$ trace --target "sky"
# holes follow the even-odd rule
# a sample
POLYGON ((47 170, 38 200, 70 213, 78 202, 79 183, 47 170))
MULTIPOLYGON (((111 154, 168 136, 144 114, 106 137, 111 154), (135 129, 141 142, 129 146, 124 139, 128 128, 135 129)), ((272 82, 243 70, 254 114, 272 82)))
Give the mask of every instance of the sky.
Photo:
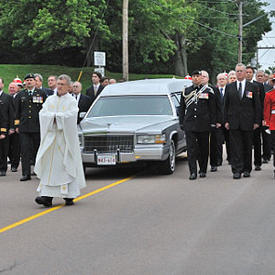
MULTIPOLYGON (((263 49, 259 49, 258 53, 259 59, 259 64, 261 65, 261 69, 268 69, 268 67, 273 66, 274 68, 275 64, 275 49, 268 49, 270 50, 263 49)), ((264 35, 262 40, 258 42, 258 47, 265 46, 270 46, 268 47, 274 46, 275 48, 275 18, 271 18, 272 24, 272 30, 264 35)), ((270 5, 265 8, 267 12, 268 11, 275 10, 275 0, 265 0, 266 3, 267 1, 270 5)))

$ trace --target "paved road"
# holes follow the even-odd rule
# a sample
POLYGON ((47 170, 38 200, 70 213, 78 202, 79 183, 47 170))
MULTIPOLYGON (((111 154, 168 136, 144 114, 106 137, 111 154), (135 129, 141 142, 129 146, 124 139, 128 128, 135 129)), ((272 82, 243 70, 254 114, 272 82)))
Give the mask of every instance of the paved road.
MULTIPOLYGON (((181 158, 177 162, 177 172, 171 176, 160 176, 152 170, 143 168, 131 169, 89 169, 87 179, 88 186, 82 191, 89 196, 78 201, 75 206, 70 207, 52 208, 48 214, 44 208, 36 205, 33 200, 36 195, 37 179, 23 183, 18 181, 20 174, 14 173, 0 179, 0 273, 7 274, 117 274, 122 275, 139 274, 219 274, 275 274, 275 183, 272 177, 272 164, 265 164, 260 172, 253 171, 250 179, 233 180, 229 165, 225 164, 215 173, 208 173, 207 178, 189 182, 188 175, 187 162, 181 158), (136 175, 134 179, 129 179, 119 184, 119 181, 132 175, 136 175), (23 220, 23 224, 17 226, 14 222, 23 220), (32 216, 40 212, 41 216, 32 216), (111 183, 118 183, 110 188, 111 183), (109 186, 104 190, 99 188, 109 186), (91 193, 99 189, 98 193, 91 193), (7 227, 12 224, 12 228, 7 227)), ((55 200, 57 207, 63 200, 55 200)))

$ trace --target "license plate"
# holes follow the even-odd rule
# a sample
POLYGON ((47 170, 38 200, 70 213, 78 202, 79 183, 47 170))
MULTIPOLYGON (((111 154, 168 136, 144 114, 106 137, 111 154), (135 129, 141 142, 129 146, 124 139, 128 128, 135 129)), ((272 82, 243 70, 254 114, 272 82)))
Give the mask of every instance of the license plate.
POLYGON ((97 158, 97 164, 100 165, 116 165, 116 159, 115 155, 98 155, 97 158))

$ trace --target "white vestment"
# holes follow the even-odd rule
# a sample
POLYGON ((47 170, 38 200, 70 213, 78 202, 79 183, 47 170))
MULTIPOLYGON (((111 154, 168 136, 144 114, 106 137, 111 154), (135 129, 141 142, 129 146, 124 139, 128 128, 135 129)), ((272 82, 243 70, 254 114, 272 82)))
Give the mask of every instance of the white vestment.
POLYGON ((37 154, 35 167, 34 170, 40 180, 40 183, 37 190, 41 196, 68 198, 76 198, 80 193, 80 189, 86 186, 80 150, 77 126, 77 120, 78 108, 76 100, 68 93, 60 97, 56 95, 48 97, 44 104, 42 109, 39 114, 41 139, 40 147, 37 154))

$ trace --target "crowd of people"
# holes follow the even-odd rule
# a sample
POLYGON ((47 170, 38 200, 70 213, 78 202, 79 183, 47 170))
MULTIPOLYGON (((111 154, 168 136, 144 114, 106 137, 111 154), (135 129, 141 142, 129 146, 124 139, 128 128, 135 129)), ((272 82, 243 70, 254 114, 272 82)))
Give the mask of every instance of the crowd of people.
MULTIPOLYGON (((84 177, 79 171, 72 175, 65 172, 72 170, 74 161, 72 155, 81 156, 75 147, 75 140, 66 137, 64 126, 68 117, 74 118, 76 109, 75 128, 67 126, 75 131, 77 137, 76 125, 81 121, 80 112, 86 112, 105 86, 116 83, 116 79, 110 79, 101 76, 100 72, 93 72, 91 76, 92 84, 82 95, 82 84, 78 81, 72 82, 68 76, 64 75, 58 76, 52 75, 48 77, 48 88, 43 87, 43 77, 40 73, 26 75, 23 82, 17 76, 8 86, 8 93, 4 93, 4 79, 0 77, 0 176, 6 176, 9 158, 11 172, 17 172, 20 160, 22 165, 22 176, 19 181, 26 181, 31 180, 31 175, 36 173, 41 180, 39 190, 42 195, 36 199, 37 203, 50 207, 53 196, 59 196, 65 198, 67 205, 72 205, 72 199, 79 194, 79 190, 72 184, 69 189, 65 182, 74 182, 73 178, 80 177, 79 182, 83 182, 84 177), (50 167, 46 169, 41 169, 46 159, 55 162, 55 167, 64 168, 62 184, 54 183, 59 181, 54 178, 50 167), (53 150, 52 155, 48 155, 51 151, 52 141, 59 142, 58 150, 53 150), (62 156, 66 161, 63 166, 59 167, 58 161, 62 156), (44 182, 49 181, 51 174, 51 184, 44 182), (32 170, 36 160, 37 166, 32 170), (71 157, 67 154, 71 150, 71 157), (67 145, 62 149, 63 143, 67 145), (72 167, 67 169, 67 165, 72 167), (61 185, 61 190, 57 190, 61 185)), ((210 84, 207 71, 194 71, 191 75, 193 85, 185 89, 182 94, 179 118, 180 123, 186 134, 188 161, 190 173, 190 180, 196 179, 198 174, 202 179, 207 173, 208 159, 210 159, 211 172, 216 172, 223 162, 223 144, 225 144, 227 159, 232 168, 233 178, 249 177, 252 169, 252 151, 254 147, 254 163, 256 171, 260 171, 262 164, 270 161, 272 149, 275 145, 275 74, 269 75, 259 69, 255 74, 254 68, 240 63, 236 65, 235 71, 217 74, 216 86, 210 84)))
POLYGON ((79 190, 76 186, 84 187, 84 178, 79 148, 77 130, 77 124, 81 121, 80 112, 86 112, 93 102, 106 85, 117 83, 115 79, 111 79, 104 77, 98 72, 93 72, 91 76, 92 84, 86 91, 86 94, 82 94, 82 84, 78 81, 73 82, 68 75, 62 75, 58 77, 54 75, 48 76, 48 88, 43 87, 43 79, 42 75, 38 73, 34 74, 30 73, 25 76, 24 81, 17 77, 8 86, 8 93, 4 93, 4 79, 0 77, 0 176, 5 176, 8 168, 8 158, 10 163, 10 168, 12 172, 17 172, 20 161, 22 166, 22 176, 19 181, 26 181, 31 180, 31 176, 36 174, 40 179, 39 191, 42 195, 36 199, 37 203, 47 206, 51 205, 52 197, 56 196, 63 197, 68 205, 72 205, 72 199, 79 194, 79 190), (51 167, 44 161, 49 157, 47 152, 51 151, 52 144, 45 146, 54 135, 54 144, 60 142, 57 145, 58 150, 53 150, 51 161, 56 161, 54 166, 59 168, 57 178, 55 180, 53 171, 48 171, 47 167, 51 167), (76 159, 81 170, 74 171, 73 164, 76 159), (67 187, 66 183, 74 182, 73 178, 79 180, 77 185, 71 184, 67 187), (69 125, 65 131, 66 120, 70 118, 69 125), (75 119, 76 121, 75 126, 73 123, 75 110, 77 110, 75 119), (67 131, 72 131, 73 128, 75 133, 66 135, 67 131), (62 187, 59 193, 57 190, 60 185, 62 187), (49 182, 45 183, 48 178, 52 178, 49 182), (53 194, 53 196, 47 196, 44 194, 53 194), (62 158, 67 159, 63 163, 62 158), (50 109, 55 106, 54 110, 50 109), (65 146, 62 151, 63 144, 65 146), (59 150, 62 154, 58 154, 59 150), (59 167, 59 163, 63 165, 59 167))
POLYGON ((231 166, 234 180, 243 177, 250 177, 252 166, 252 150, 254 147, 254 159, 255 171, 260 171, 263 163, 269 163, 271 156, 272 148, 275 148, 275 100, 274 96, 275 78, 275 74, 267 74, 261 70, 256 71, 253 67, 240 63, 236 65, 235 71, 227 73, 219 73, 217 76, 217 84, 214 86, 209 83, 209 77, 207 72, 196 70, 191 75, 193 85, 185 89, 182 94, 180 112, 180 121, 182 128, 186 131, 188 161, 190 173, 190 180, 196 179, 198 173, 201 178, 206 177, 208 158, 210 158, 211 172, 216 172, 218 168, 223 162, 223 145, 225 142, 227 160, 231 166), (199 171, 197 171, 197 161, 199 166, 199 171))
MULTIPOLYGON (((47 98, 52 95, 57 94, 57 76, 53 75, 49 76, 47 80, 48 86, 47 88, 43 86, 43 78, 41 74, 27 74, 23 81, 17 77, 8 85, 8 93, 4 93, 4 79, 0 77, 0 129, 0 176, 5 176, 7 169, 7 157, 11 165, 11 171, 16 173, 20 160, 20 156, 22 156, 22 169, 23 175, 20 180, 23 181, 31 179, 31 170, 30 166, 34 165, 35 156, 39 146, 40 140, 40 127, 38 114, 47 98), (27 95, 25 92, 26 90, 30 92, 27 95), (21 138, 19 139, 19 132, 21 138), (32 151, 32 154, 28 153, 32 151)), ((71 82, 69 86, 69 92, 77 101, 79 110, 78 114, 77 123, 81 121, 79 114, 87 111, 95 99, 105 87, 107 85, 116 83, 116 80, 101 76, 100 72, 92 72, 92 85, 87 89, 85 94, 82 93, 82 85, 80 81, 71 82)))

